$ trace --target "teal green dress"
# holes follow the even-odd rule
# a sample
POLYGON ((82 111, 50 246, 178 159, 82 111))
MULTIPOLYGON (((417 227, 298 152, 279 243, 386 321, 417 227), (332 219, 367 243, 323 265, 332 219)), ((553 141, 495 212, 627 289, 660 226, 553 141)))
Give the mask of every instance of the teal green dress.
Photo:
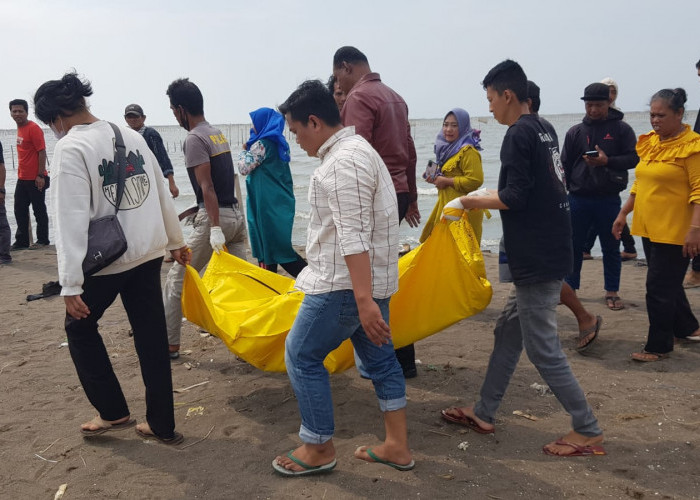
POLYGON ((291 239, 295 210, 295 201, 292 178, 289 163, 281 160, 275 143, 266 139, 262 139, 251 145, 250 150, 242 152, 239 161, 239 169, 246 177, 247 199, 247 219, 252 255, 260 262, 267 264, 282 264, 295 261, 299 258, 292 246, 291 239))

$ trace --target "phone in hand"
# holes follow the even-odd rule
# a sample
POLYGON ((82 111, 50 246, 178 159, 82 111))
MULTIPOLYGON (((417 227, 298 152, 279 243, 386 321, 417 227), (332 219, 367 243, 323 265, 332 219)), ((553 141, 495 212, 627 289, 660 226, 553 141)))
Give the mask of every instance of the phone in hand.
POLYGON ((439 165, 431 160, 430 160, 422 177, 430 182, 433 182, 437 176, 441 175, 439 165))
POLYGON ((584 153, 584 156, 587 156, 591 158, 595 158, 599 157, 599 152, 596 150, 592 150, 584 153))

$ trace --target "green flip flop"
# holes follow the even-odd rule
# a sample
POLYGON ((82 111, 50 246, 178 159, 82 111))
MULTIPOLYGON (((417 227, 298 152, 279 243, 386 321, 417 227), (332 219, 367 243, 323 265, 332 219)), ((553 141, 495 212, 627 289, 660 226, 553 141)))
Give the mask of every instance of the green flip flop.
POLYGON ((400 471, 407 471, 412 470, 415 466, 415 461, 411 460, 408 464, 403 465, 388 461, 380 458, 373 452, 371 448, 367 448, 364 450, 367 454, 374 462, 392 467, 393 468, 400 471))
POLYGON ((333 470, 337 463, 336 459, 334 459, 329 463, 318 466, 312 466, 293 456, 292 454, 294 450, 290 450, 286 456, 305 470, 300 471, 295 471, 287 469, 279 464, 275 458, 272 462, 272 466, 275 471, 282 475, 290 477, 295 476, 301 476, 317 474, 329 472, 333 470))

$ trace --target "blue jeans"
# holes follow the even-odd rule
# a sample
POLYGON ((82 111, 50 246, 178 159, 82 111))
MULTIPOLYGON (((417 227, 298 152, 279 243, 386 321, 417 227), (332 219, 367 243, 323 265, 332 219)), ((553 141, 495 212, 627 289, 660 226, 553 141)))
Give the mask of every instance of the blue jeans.
POLYGON ((515 285, 494 329, 494 346, 480 394, 480 399, 474 406, 475 415, 484 421, 494 424, 494 418, 524 348, 528 357, 564 408, 571 415, 573 430, 588 437, 603 434, 561 347, 557 332, 556 307, 559 301, 562 281, 556 280, 528 285, 515 285))
POLYGON ((612 225, 620 210, 621 204, 619 195, 600 197, 592 197, 569 194, 573 235, 573 249, 574 257, 573 272, 566 278, 566 282, 575 290, 580 289, 580 276, 586 239, 589 228, 593 227, 599 238, 603 257, 604 279, 604 287, 606 291, 618 291, 619 287, 621 271, 620 242, 612 234, 612 225))
MULTIPOLYGON (((299 436, 304 443, 322 444, 331 439, 334 433, 334 419, 329 374, 323 364, 324 358, 349 337, 373 382, 381 411, 394 411, 406 407, 405 382, 402 370, 396 358, 392 342, 377 347, 369 341, 361 325, 355 299, 352 290, 341 290, 328 293, 305 296, 285 344, 285 361, 288 375, 297 399, 302 421, 299 436)), ((385 321, 389 323, 389 299, 374 299, 379 306, 385 321)))

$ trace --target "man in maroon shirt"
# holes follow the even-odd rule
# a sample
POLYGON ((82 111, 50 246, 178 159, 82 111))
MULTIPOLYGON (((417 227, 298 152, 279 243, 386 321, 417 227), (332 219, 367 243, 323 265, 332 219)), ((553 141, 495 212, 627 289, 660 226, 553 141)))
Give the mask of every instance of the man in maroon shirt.
MULTIPOLYGON (((408 118, 408 107, 400 95, 381 82, 380 75, 371 71, 367 58, 363 53, 354 47, 346 46, 337 50, 333 59, 333 74, 339 87, 347 96, 341 112, 341 119, 344 126, 355 126, 355 132, 365 138, 379 154, 389 170, 396 192, 399 211, 399 222, 405 219, 411 227, 417 227, 421 221, 417 201, 416 172, 416 152, 408 118)), ((403 369, 406 378, 416 377, 414 346, 412 344, 396 351, 398 359, 403 369)))

